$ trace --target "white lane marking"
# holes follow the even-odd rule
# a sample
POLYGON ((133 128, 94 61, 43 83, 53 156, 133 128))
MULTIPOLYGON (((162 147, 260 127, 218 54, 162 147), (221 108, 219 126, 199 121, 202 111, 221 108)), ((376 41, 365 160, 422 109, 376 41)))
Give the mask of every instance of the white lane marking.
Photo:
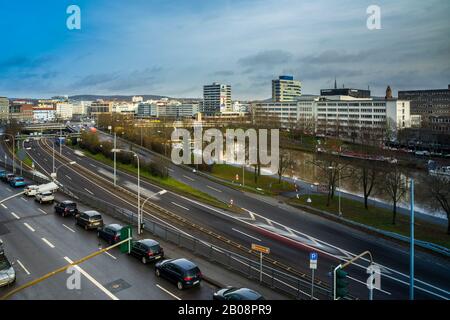
POLYGON ((23 201, 28 202, 28 200, 22 197, 21 198, 23 201))
POLYGON ((95 165, 90 163, 89 165, 95 168, 97 168, 97 166, 95 165))
POLYGON ((48 162, 48 161, 45 157, 43 160, 47 162, 48 162))
POLYGON ((7 209, 7 206, 2 203, 1 206, 5 209, 7 209))
POLYGON ((261 242, 261 240, 260 239, 250 235, 239 230, 234 228, 232 228, 232 230, 239 233, 251 238, 261 242))
POLYGON ((37 209, 43 213, 43 214, 47 214, 48 213, 40 208, 37 209))
POLYGON ((11 216, 12 215, 17 219, 19 220, 20 218, 18 215, 13 212, 11 212, 11 216))
POLYGON ((7 189, 7 191, 11 192, 13 191, 9 188, 5 188, 7 189))
POLYGON ((254 213, 247 209, 243 208, 242 208, 243 210, 247 211, 250 216, 250 220, 255 221, 256 219, 254 213))
MULTIPOLYGON (((290 234, 295 235, 296 235, 291 228, 285 226, 285 228, 290 234)), ((314 241, 315 240, 310 238, 310 240, 314 241)))
POLYGON ((52 248, 55 248, 55 246, 45 238, 41 238, 46 244, 52 248))
POLYGON ((271 220, 266 218, 266 221, 268 225, 273 226, 272 221, 271 220))
POLYGON ((189 180, 194 181, 196 180, 192 178, 185 175, 183 175, 183 177, 189 180))
POLYGON ((115 260, 117 260, 117 258, 108 252, 105 252, 105 254, 106 254, 115 260))
POLYGON ((95 194, 86 188, 83 189, 85 190, 92 195, 93 195, 95 194))
POLYGON ((207 186, 207 187, 217 192, 222 193, 222 191, 216 188, 212 187, 208 185, 207 186))
POLYGON ((168 168, 166 169, 170 172, 174 172, 174 170, 170 168, 168 168))
POLYGON ((30 231, 35 232, 35 229, 31 227, 28 223, 24 223, 24 224, 30 231))
POLYGON ((181 208, 185 210, 189 211, 190 209, 183 206, 174 202, 171 202, 172 204, 181 208))
MULTIPOLYGON (((89 274, 80 267, 78 265, 74 265, 73 268, 74 268, 84 275, 84 276, 96 286, 113 300, 119 300, 118 298, 102 285, 89 274)), ((74 263, 73 262, 70 258, 66 257, 64 257, 65 260, 70 263, 74 263)))
POLYGON ((178 300, 180 300, 182 299, 178 297, 169 291, 162 287, 158 284, 156 284, 157 287, 165 292, 171 296, 178 300))
POLYGON ((66 175, 65 174, 66 178, 69 178, 67 179, 72 180, 72 178, 70 176, 66 175))
POLYGON ((19 260, 18 259, 16 260, 17 262, 27 274, 28 275, 30 275, 31 274, 19 260))
POLYGON ((77 232, 75 231, 66 225, 64 224, 62 224, 65 228, 74 233, 77 232))

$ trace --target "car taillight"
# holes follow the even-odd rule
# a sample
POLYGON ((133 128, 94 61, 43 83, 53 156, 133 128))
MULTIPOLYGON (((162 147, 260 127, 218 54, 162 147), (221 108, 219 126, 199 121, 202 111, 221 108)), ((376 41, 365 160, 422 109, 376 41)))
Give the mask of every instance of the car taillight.
POLYGON ((68 212, 69 210, 70 209, 66 208, 65 207, 64 212, 68 212))
POLYGON ((202 273, 200 272, 196 275, 201 278, 202 277, 202 273))
POLYGON ((185 282, 186 281, 189 281, 193 279, 193 277, 184 277, 185 282))
POLYGON ((151 251, 149 251, 148 254, 148 256, 153 256, 153 252, 151 251))
POLYGON ((115 241, 119 240, 119 236, 117 234, 114 238, 115 241))

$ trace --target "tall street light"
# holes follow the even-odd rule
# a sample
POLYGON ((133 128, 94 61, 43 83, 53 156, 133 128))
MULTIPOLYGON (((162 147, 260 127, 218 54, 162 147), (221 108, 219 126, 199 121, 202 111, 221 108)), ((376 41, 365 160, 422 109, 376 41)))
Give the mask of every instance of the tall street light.
POLYGON ((131 150, 129 150, 119 149, 116 148, 111 150, 111 152, 115 153, 122 152, 127 152, 132 153, 137 160, 138 178, 137 176, 138 194, 138 203, 137 207, 138 219, 138 234, 141 234, 141 226, 140 207, 140 162, 138 154, 131 150))
MULTIPOLYGON (((165 194, 168 191, 163 189, 163 190, 160 191, 146 198, 143 202, 140 208, 140 214, 142 221, 143 219, 143 210, 145 205, 148 200, 156 196, 165 194)), ((139 222, 139 219, 138 220, 139 222)))
MULTIPOLYGON (((13 141, 13 145, 12 160, 13 173, 15 173, 15 136, 11 134, 5 133, 2 134, 5 135, 12 137, 13 141)), ((7 157, 5 152, 5 169, 6 167, 6 161, 7 157)), ((8 142, 9 140, 10 139, 5 139, 5 142, 8 142)))

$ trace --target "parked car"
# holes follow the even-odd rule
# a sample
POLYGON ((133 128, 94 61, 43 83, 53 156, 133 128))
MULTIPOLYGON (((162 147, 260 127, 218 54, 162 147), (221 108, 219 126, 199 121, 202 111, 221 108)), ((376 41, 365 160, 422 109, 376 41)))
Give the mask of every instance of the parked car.
POLYGON ((195 286, 200 284, 202 276, 200 269, 192 262, 184 258, 180 258, 178 259, 172 259, 166 260, 159 262, 155 265, 155 273, 157 277, 163 277, 172 282, 177 284, 177 288, 181 290, 185 288, 195 286))
POLYGON ((213 300, 265 300, 263 296, 257 292, 253 290, 246 288, 235 288, 231 287, 229 288, 224 288, 219 290, 213 294, 213 300))
POLYGON ((43 203, 53 203, 55 198, 53 193, 49 191, 45 191, 47 192, 38 193, 36 194, 35 199, 37 201, 42 204, 43 203))
POLYGON ((4 180, 5 175, 6 177, 7 172, 4 170, 0 170, 0 179, 4 180))
POLYGON ((55 192, 59 187, 53 182, 49 182, 49 183, 38 185, 31 185, 26 187, 25 190, 25 195, 30 196, 34 196, 38 193, 49 192, 55 192))
POLYGON ((132 242, 130 251, 130 255, 134 256, 138 258, 145 264, 150 261, 153 261, 161 259, 164 257, 164 250, 157 241, 150 239, 144 239, 132 242))
POLYGON ((15 176, 16 175, 9 173, 11 174, 7 174, 1 179, 5 182, 9 183, 15 176))
POLYGON ((38 192, 39 186, 35 185, 31 185, 27 186, 24 190, 24 194, 27 196, 35 196, 38 192))
POLYGON ((101 214, 96 211, 92 210, 91 211, 87 211, 79 214, 76 216, 76 224, 80 226, 85 228, 86 230, 93 229, 97 229, 103 227, 104 224, 103 221, 101 214))
POLYGON ((54 208, 55 209, 55 213, 59 214, 64 217, 68 215, 76 216, 78 213, 77 204, 74 202, 70 200, 65 200, 56 204, 54 208))
POLYGON ((124 227, 118 224, 109 224, 111 225, 104 226, 98 229, 97 234, 98 237, 103 239, 107 241, 110 244, 114 244, 120 241, 121 229, 124 227))
POLYGON ((10 182, 11 187, 21 187, 26 186, 26 183, 23 177, 14 177, 10 182))
POLYGON ((15 270, 7 258, 6 255, 2 254, 1 256, 0 254, 0 287, 8 285, 15 282, 16 278, 15 270))

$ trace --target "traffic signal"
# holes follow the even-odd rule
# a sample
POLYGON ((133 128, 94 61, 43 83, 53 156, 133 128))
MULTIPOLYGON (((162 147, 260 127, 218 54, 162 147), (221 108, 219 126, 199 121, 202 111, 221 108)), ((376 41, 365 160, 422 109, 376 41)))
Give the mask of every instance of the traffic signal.
POLYGON ((335 278, 336 284, 336 298, 344 298, 348 293, 348 287, 349 283, 346 279, 348 274, 340 268, 336 270, 336 280, 335 278))
MULTIPOLYGON (((126 240, 127 238, 132 237, 132 229, 130 226, 126 226, 121 229, 120 236, 120 241, 126 240)), ((123 253, 129 253, 131 249, 131 240, 126 242, 125 242, 120 245, 120 251, 123 253)))

